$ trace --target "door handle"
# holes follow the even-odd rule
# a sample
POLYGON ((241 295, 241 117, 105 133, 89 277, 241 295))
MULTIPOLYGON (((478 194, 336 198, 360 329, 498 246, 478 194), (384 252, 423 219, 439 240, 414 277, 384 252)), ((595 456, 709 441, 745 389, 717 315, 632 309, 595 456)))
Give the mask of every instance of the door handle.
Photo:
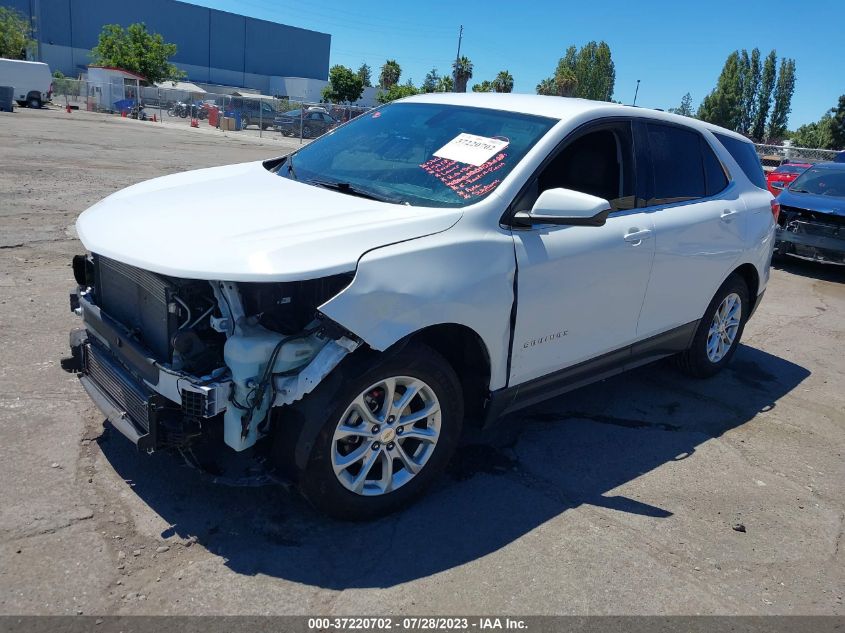
POLYGON ((726 209, 722 211, 722 212, 720 217, 721 221, 728 223, 732 221, 734 216, 740 212, 733 209, 726 209))
POLYGON ((648 229, 640 230, 635 229, 631 229, 624 237, 625 241, 636 245, 640 243, 644 240, 649 239, 652 233, 652 231, 648 229))

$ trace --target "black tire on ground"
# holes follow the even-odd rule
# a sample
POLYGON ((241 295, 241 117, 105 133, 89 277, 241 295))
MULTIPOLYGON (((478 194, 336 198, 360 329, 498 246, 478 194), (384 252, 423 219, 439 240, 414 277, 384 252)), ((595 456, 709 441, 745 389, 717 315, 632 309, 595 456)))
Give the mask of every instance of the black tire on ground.
POLYGON ((310 126, 305 125, 302 129, 302 137, 305 138, 310 138, 312 133, 310 126))
POLYGON ((716 374, 728 364, 733 356, 740 342, 751 308, 748 288, 744 279, 734 272, 723 284, 715 294, 698 326, 692 343, 689 349, 675 357, 677 366, 685 373, 695 378, 707 378, 716 374), (734 293, 739 296, 741 313, 739 325, 732 344, 718 362, 711 361, 707 352, 707 343, 710 329, 715 314, 725 298, 734 293))
POLYGON ((248 116, 242 116, 241 121, 241 129, 245 129, 251 124, 250 120, 248 116))
POLYGON ((40 109, 42 106, 42 102, 40 98, 36 97, 30 97, 27 101, 27 107, 35 109, 40 109))
POLYGON ((427 486, 444 471, 457 446, 461 433, 463 417, 463 402, 459 380, 453 369, 443 357, 429 347, 419 344, 410 344, 399 352, 383 355, 364 352, 350 356, 302 402, 296 404, 277 428, 274 453, 281 468, 294 476, 303 495, 319 511, 342 520, 367 520, 388 514, 403 507, 421 495, 427 486), (407 376, 421 380, 428 385, 437 397, 441 412, 440 435, 430 456, 416 475, 393 491, 375 496, 363 496, 349 490, 339 481, 332 466, 333 434, 347 408, 360 394, 379 381, 394 376, 407 376), (304 420, 321 420, 322 425, 304 469, 293 468, 293 450, 304 420))

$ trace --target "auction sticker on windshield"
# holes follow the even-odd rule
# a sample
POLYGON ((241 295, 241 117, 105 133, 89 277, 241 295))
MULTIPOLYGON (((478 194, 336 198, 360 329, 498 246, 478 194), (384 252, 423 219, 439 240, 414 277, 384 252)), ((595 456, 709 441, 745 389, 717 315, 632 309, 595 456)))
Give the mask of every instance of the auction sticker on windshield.
POLYGON ((465 133, 461 133, 434 153, 434 156, 476 166, 482 165, 497 153, 509 145, 509 141, 505 139, 486 137, 465 133))

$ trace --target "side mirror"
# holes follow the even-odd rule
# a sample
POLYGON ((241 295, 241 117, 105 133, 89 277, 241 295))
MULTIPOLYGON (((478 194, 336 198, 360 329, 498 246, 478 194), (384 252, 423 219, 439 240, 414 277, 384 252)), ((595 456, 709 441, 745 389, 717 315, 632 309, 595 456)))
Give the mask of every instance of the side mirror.
POLYGON ((562 188, 544 190, 538 198, 530 212, 519 212, 514 215, 515 224, 522 226, 531 226, 539 224, 546 224, 580 226, 600 226, 604 225, 612 206, 607 200, 581 192, 562 188))

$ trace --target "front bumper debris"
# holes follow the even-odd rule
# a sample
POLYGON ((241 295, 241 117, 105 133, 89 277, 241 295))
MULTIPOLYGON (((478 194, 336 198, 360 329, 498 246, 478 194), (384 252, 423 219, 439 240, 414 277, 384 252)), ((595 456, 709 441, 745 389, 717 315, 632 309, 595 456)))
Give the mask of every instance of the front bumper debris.
POLYGON ((79 372, 79 379, 88 394, 113 426, 141 449, 150 452, 166 446, 180 445, 201 431, 202 421, 224 412, 231 382, 218 375, 198 377, 164 368, 143 348, 134 341, 124 327, 104 314, 82 293, 71 303, 78 306, 86 327, 74 330, 70 334, 71 359, 62 364, 69 370, 79 372))
POLYGON ((833 217, 818 213, 811 214, 786 211, 784 215, 783 223, 778 225, 776 232, 776 249, 779 254, 788 255, 808 260, 845 265, 845 225, 833 217))

